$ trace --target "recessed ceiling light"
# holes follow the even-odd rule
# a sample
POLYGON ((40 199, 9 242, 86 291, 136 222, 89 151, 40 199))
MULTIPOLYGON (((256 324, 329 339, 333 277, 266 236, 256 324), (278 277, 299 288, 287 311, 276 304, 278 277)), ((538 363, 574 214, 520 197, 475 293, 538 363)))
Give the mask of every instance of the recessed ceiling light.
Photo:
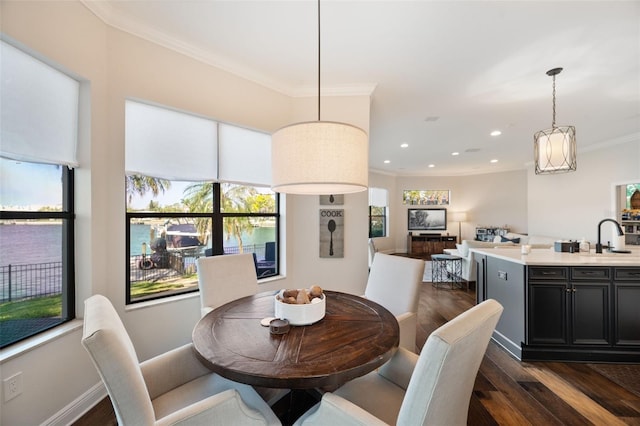
POLYGON ((498 161, 498 159, 493 159, 489 161, 492 163, 497 163, 498 161))
POLYGON ((454 156, 458 156, 459 154, 459 152, 452 152, 451 155, 454 156))
POLYGON ((436 166, 433 164, 429 164, 428 166, 429 168, 433 168, 436 166))
POLYGON ((428 116, 423 120, 426 122, 434 122, 438 120, 440 118, 437 116, 428 116))
POLYGON ((399 146, 401 146, 401 148, 407 148, 409 146, 408 143, 403 143, 399 146))
POLYGON ((390 160, 384 160, 385 165, 386 164, 389 164, 390 162, 390 160))
POLYGON ((490 133, 491 136, 498 136, 502 134, 503 133, 499 130, 495 130, 490 133))
POLYGON ((468 153, 473 153, 481 151, 481 149, 477 148, 469 148, 464 151, 468 153))

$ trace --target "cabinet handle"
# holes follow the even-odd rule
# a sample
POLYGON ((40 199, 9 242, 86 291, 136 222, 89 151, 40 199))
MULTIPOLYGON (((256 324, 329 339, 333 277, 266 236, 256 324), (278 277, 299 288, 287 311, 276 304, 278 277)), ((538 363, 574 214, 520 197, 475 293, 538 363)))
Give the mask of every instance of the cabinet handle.
POLYGON ((573 287, 572 292, 576 292, 576 288, 574 288, 573 287))
POLYGON ((567 293, 570 293, 571 291, 570 287, 569 289, 568 287, 566 290, 567 293))

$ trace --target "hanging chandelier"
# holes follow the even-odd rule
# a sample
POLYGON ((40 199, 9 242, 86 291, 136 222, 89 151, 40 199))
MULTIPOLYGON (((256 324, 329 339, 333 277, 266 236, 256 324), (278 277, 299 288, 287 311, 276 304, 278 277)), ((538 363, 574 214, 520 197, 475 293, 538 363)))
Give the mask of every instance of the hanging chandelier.
POLYGON ((353 193, 366 190, 368 186, 368 137, 364 130, 349 124, 330 121, 321 121, 320 64, 320 1, 318 0, 318 121, 295 123, 277 130, 272 136, 272 190, 280 193, 325 195, 353 193))
POLYGON ((536 132, 534 136, 534 148, 535 170, 535 174, 544 174, 563 173, 576 170, 577 165, 576 156, 576 139, 574 126, 556 126, 556 94, 555 83, 556 75, 561 72, 564 68, 555 68, 548 71, 546 74, 553 77, 553 115, 551 128, 536 132))

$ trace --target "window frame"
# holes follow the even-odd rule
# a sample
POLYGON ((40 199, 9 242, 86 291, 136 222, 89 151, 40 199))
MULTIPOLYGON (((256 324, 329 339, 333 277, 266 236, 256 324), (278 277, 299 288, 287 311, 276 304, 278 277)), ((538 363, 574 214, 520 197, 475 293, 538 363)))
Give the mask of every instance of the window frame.
MULTIPOLYGON (((276 209, 274 213, 255 213, 251 212, 241 213, 228 213, 222 212, 221 198, 222 194, 221 187, 224 182, 207 182, 212 185, 213 203, 213 211, 207 212, 133 212, 126 210, 126 236, 125 240, 126 248, 125 253, 126 275, 125 295, 126 305, 131 305, 195 292, 199 291, 197 286, 192 289, 179 292, 172 292, 167 294, 151 295, 132 300, 131 295, 131 228, 132 220, 150 218, 206 218, 211 220, 211 233, 212 255, 224 255, 224 219, 234 217, 271 217, 275 219, 275 225, 276 258, 275 269, 273 273, 259 277, 258 279, 269 278, 279 275, 280 271, 280 193, 274 193, 276 209)), ((260 187, 260 185, 252 185, 247 184, 243 186, 260 187)))
POLYGON ((378 238, 387 237, 387 206, 373 206, 369 205, 369 215, 368 219, 369 225, 369 238, 378 238), (373 235, 373 224, 376 217, 383 224, 382 235, 373 235), (380 215, 375 214, 371 211, 375 208, 383 209, 382 210, 384 213, 380 215))
POLYGON ((61 167, 62 205, 62 211, 28 211, 0 210, 0 220, 30 220, 57 219, 62 221, 61 252, 62 273, 61 278, 61 316, 60 321, 28 332, 16 339, 0 347, 1 349, 9 346, 73 320, 76 316, 75 307, 76 300, 75 289, 75 223, 74 170, 64 165, 58 165, 61 167))

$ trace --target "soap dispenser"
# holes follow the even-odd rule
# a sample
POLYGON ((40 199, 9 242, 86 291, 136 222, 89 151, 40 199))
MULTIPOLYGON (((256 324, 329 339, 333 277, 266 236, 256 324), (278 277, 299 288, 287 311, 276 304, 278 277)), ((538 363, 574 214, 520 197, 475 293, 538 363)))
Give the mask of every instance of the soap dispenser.
POLYGON ((579 251, 580 253, 589 254, 590 249, 590 245, 588 241, 583 237, 579 245, 579 251))

